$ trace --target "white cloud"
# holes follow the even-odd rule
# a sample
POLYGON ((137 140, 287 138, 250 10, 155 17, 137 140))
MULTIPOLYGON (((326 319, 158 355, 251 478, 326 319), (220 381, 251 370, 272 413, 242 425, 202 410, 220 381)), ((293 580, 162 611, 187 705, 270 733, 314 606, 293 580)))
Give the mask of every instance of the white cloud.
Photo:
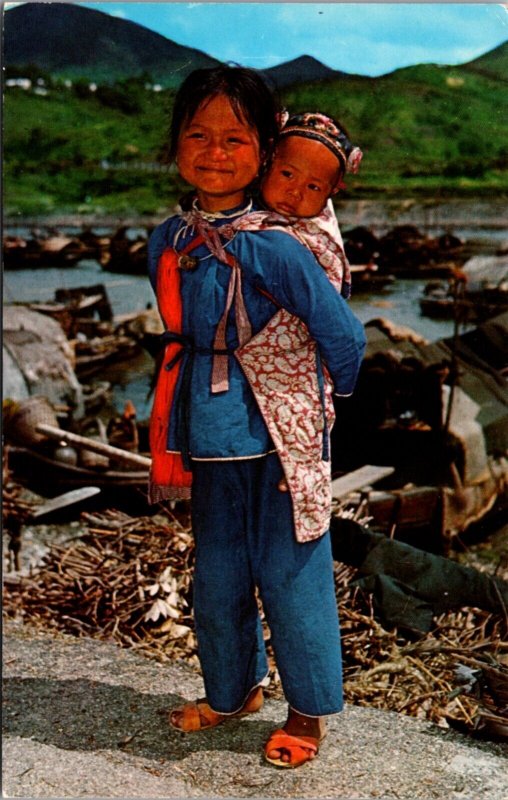
POLYGON ((108 13, 112 16, 123 19, 128 19, 128 16, 126 12, 123 8, 118 8, 113 7, 110 11, 108 8, 108 13))

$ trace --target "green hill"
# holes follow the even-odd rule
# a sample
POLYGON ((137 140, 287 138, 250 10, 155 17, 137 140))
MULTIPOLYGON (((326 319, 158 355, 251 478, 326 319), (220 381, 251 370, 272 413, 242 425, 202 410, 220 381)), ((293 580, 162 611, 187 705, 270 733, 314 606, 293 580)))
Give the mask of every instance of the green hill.
MULTIPOLYGON (((506 191, 508 187, 508 120, 506 115, 508 94, 506 81, 492 72, 488 75, 467 65, 456 67, 422 65, 399 70, 376 79, 356 77, 343 81, 333 79, 303 86, 295 86, 286 92, 285 99, 291 110, 320 109, 344 122, 353 141, 362 147, 364 155, 360 174, 349 181, 357 190, 366 189, 442 192, 506 191)), ((498 57, 508 55, 508 46, 504 44, 498 57)))
MULTIPOLYGON (((29 3, 5 12, 5 78, 31 78, 31 88, 23 89, 4 83, 4 208, 6 215, 77 211, 103 213, 156 213, 165 209, 182 190, 175 172, 161 165, 174 94, 175 74, 181 80, 187 69, 215 62, 196 50, 186 49, 138 25, 64 3, 29 3), (164 90, 154 91, 153 80, 162 74, 163 67, 167 70, 164 90), (32 25, 34 12, 38 14, 39 27, 32 25), (66 86, 63 79, 71 74, 73 84, 66 86), (24 62, 30 64, 20 72, 15 66, 24 62), (100 81, 101 70, 107 73, 108 81, 100 81), (32 27, 18 28, 30 18, 32 27), (183 58, 192 58, 180 72, 183 58), (78 39, 86 22, 87 35, 78 39)), ((348 177, 346 194, 356 197, 381 195, 508 194, 508 158, 507 85, 508 47, 508 43, 467 64, 451 67, 428 64, 401 69, 375 79, 336 72, 306 56, 266 71, 279 81, 283 103, 292 110, 321 110, 340 119, 365 152, 360 174, 348 177)))
POLYGON ((19 89, 7 89, 4 101, 4 208, 6 213, 38 214, 67 210, 126 212, 130 211, 151 212, 167 205, 167 194, 174 194, 173 181, 166 168, 159 168, 160 153, 165 141, 172 95, 170 91, 157 94, 144 88, 142 82, 131 81, 91 93, 86 84, 78 84, 71 89, 49 87, 47 95, 41 96, 19 89))
POLYGON ((8 10, 4 15, 4 63, 11 69, 34 65, 56 77, 74 79, 83 78, 103 83, 110 83, 120 79, 146 75, 165 86, 176 86, 192 69, 211 66, 220 62, 198 50, 183 46, 138 24, 95 10, 64 2, 28 2, 8 10))
POLYGON ((500 46, 476 59, 462 66, 463 69, 496 78, 508 84, 508 47, 506 42, 500 46))

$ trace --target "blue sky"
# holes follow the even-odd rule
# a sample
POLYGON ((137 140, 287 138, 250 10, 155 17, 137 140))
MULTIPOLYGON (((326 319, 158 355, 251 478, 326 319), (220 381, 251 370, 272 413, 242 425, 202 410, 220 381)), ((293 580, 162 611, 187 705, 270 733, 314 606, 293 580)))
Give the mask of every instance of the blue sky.
POLYGON ((353 73, 376 76, 400 67, 421 63, 458 64, 472 60, 508 39, 508 5, 492 3, 322 3, 176 2, 111 2, 81 4, 86 6, 139 23, 181 44, 197 48, 221 60, 232 61, 251 67, 265 68, 305 54, 311 55, 333 68, 353 73))

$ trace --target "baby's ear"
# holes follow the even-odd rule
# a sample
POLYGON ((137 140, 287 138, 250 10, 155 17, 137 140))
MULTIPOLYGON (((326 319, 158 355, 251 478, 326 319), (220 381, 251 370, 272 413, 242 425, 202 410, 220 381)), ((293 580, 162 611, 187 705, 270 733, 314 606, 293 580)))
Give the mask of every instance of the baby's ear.
POLYGON ((342 177, 340 177, 332 190, 330 196, 334 196, 335 195, 341 190, 346 188, 346 185, 343 180, 342 177))

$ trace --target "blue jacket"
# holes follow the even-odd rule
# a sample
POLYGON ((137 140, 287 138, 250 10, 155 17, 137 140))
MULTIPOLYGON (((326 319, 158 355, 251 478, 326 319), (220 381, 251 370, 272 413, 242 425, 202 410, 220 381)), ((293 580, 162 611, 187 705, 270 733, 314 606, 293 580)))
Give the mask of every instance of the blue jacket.
MULTIPOLYGON (((312 254, 291 236, 279 231, 239 231, 226 247, 242 265, 243 297, 254 335, 261 330, 276 312, 277 307, 260 289, 270 294, 278 304, 304 321, 316 343, 332 377, 335 393, 348 396, 353 391, 365 346, 365 336, 363 326, 334 288, 312 254)), ((212 356, 206 352, 196 352, 193 359, 190 395, 189 421, 190 435, 189 448, 193 458, 215 460, 256 457, 274 449, 271 439, 247 380, 234 356, 229 357, 229 390, 215 395, 210 392, 212 356)), ((200 259, 196 269, 181 272, 181 290, 183 313, 183 333, 190 337, 198 349, 211 351, 217 326, 224 309, 231 268, 210 254, 204 244, 191 252, 200 259)), ((178 215, 160 224, 152 234, 149 244, 149 274, 155 291, 158 260, 165 248, 174 246, 180 251, 195 235, 178 215)), ((238 346, 234 319, 229 318, 227 332, 227 346, 232 349, 238 346)), ((176 450, 174 414, 171 415, 168 448, 176 450)), ((219 226, 234 219, 234 210, 228 218, 216 221, 214 225, 219 226)))

